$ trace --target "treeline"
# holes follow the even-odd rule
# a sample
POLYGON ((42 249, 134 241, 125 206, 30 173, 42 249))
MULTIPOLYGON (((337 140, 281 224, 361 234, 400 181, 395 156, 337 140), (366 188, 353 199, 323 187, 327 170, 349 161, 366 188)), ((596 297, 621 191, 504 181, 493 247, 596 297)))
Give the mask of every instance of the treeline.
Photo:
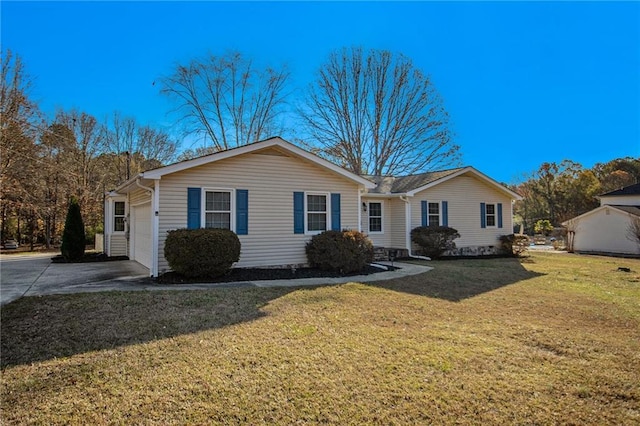
POLYGON ((114 188, 117 184, 140 172, 174 160, 178 144, 163 131, 138 124, 134 118, 123 117, 117 112, 103 122, 88 114, 77 110, 60 110, 51 118, 45 117, 31 97, 32 81, 26 72, 21 59, 7 51, 2 58, 0 97, 0 222, 1 239, 15 238, 32 246, 37 242, 49 245, 59 242, 69 200, 72 196, 77 198, 81 206, 88 240, 97 232, 102 232, 103 199, 104 191, 114 188))
POLYGON ((523 197, 522 201, 515 202, 515 224, 522 224, 526 233, 530 235, 534 234, 534 224, 540 220, 549 220, 553 226, 558 227, 563 222, 599 206, 598 196, 611 191, 640 182, 640 159, 628 157, 613 160, 605 163, 599 163, 587 170, 578 163, 566 159, 560 163, 543 163, 538 170, 525 178, 524 182, 509 186, 523 197))
MULTIPOLYGON (((407 174, 459 165, 458 146, 453 142, 447 111, 429 76, 414 66, 411 59, 399 53, 354 47, 338 49, 330 54, 306 89, 290 87, 290 74, 286 66, 260 67, 251 59, 237 52, 196 57, 186 63, 178 64, 166 76, 156 76, 160 94, 171 100, 176 125, 182 125, 184 132, 203 142, 202 146, 183 151, 178 160, 185 159, 247 144, 278 134, 285 134, 304 147, 358 174, 407 174)), ((54 117, 44 117, 30 97, 31 82, 19 57, 3 51, 0 111, 2 163, 0 171, 0 201, 1 239, 41 240, 48 244, 59 236, 65 207, 70 197, 75 196, 80 202, 89 237, 101 230, 102 201, 104 190, 112 188, 128 176, 175 159, 177 144, 164 132, 138 124, 134 119, 122 117, 117 113, 102 122, 80 110, 58 111, 54 117)))

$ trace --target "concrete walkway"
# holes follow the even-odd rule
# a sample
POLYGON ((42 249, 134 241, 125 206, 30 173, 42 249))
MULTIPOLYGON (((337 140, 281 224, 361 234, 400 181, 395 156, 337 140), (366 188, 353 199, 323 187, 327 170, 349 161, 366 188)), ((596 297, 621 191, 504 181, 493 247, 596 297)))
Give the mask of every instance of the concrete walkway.
POLYGON ((38 296, 42 295, 113 291, 198 290, 226 287, 283 287, 312 286, 353 282, 373 282, 405 277, 426 272, 433 268, 414 264, 394 262, 394 266, 401 268, 394 271, 385 271, 374 274, 337 278, 317 278, 253 281, 222 283, 177 284, 167 285, 157 284, 148 277, 148 270, 135 261, 118 261, 71 264, 55 264, 50 261, 51 253, 46 255, 16 256, 1 256, 0 261, 0 304, 4 305, 23 296, 38 296))

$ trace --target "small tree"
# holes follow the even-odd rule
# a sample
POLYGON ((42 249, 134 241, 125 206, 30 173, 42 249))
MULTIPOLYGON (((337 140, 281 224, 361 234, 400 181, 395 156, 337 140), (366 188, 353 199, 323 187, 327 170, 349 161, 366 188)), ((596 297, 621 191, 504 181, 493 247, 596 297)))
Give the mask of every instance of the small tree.
POLYGON ((85 249, 85 235, 84 226, 81 213, 80 206, 76 198, 72 197, 69 205, 65 223, 65 227, 63 233, 61 250, 62 254, 67 261, 78 261, 83 257, 85 249))
POLYGON ((552 231, 554 229, 553 226, 549 220, 543 219, 545 220, 539 220, 535 223, 534 230, 536 234, 542 234, 546 236, 548 232, 552 231))
POLYGON ((412 242, 418 245, 422 250, 423 254, 432 258, 438 258, 445 252, 456 248, 454 240, 460 237, 459 232, 453 228, 442 226, 430 226, 426 227, 420 227, 414 228, 411 232, 411 238, 412 242))

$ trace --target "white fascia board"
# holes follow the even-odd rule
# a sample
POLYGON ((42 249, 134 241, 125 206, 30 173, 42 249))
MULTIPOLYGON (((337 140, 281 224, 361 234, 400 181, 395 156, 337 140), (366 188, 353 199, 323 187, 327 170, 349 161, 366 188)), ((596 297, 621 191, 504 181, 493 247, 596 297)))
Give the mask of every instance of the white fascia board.
POLYGON ((160 179, 162 176, 195 167, 261 150, 270 147, 276 146, 288 151, 297 156, 305 159, 330 170, 367 188, 371 189, 375 187, 374 183, 342 168, 332 163, 302 149, 278 137, 274 137, 266 140, 216 153, 206 156, 178 163, 142 173, 141 177, 147 179, 160 179))
POLYGON ((522 200, 523 198, 518 194, 510 190, 493 179, 470 166, 468 166, 456 172, 418 188, 407 192, 407 196, 414 196, 418 193, 429 188, 430 188, 466 173, 471 173, 487 183, 495 187, 501 191, 509 195, 513 200, 522 200))

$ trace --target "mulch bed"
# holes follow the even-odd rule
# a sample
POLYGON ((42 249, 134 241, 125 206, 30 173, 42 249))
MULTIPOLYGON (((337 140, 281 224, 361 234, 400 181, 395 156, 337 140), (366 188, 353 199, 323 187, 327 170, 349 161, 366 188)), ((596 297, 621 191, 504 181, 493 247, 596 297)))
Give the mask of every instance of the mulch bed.
POLYGON ((52 263, 78 263, 101 262, 112 261, 129 260, 128 256, 108 256, 104 253, 85 253, 83 258, 79 260, 74 262, 70 262, 65 259, 62 255, 59 255, 52 257, 52 263))
MULTIPOLYGON (((314 268, 281 269, 277 268, 269 268, 265 269, 257 268, 234 268, 228 274, 218 277, 201 277, 195 278, 187 277, 175 272, 169 272, 161 275, 156 279, 156 283, 165 284, 210 283, 219 283, 249 281, 289 279, 310 278, 330 278, 345 277, 361 275, 369 275, 381 272, 385 272, 385 270, 371 266, 367 266, 363 271, 347 274, 325 271, 314 268)), ((390 271, 398 269, 397 267, 387 266, 390 271)))

